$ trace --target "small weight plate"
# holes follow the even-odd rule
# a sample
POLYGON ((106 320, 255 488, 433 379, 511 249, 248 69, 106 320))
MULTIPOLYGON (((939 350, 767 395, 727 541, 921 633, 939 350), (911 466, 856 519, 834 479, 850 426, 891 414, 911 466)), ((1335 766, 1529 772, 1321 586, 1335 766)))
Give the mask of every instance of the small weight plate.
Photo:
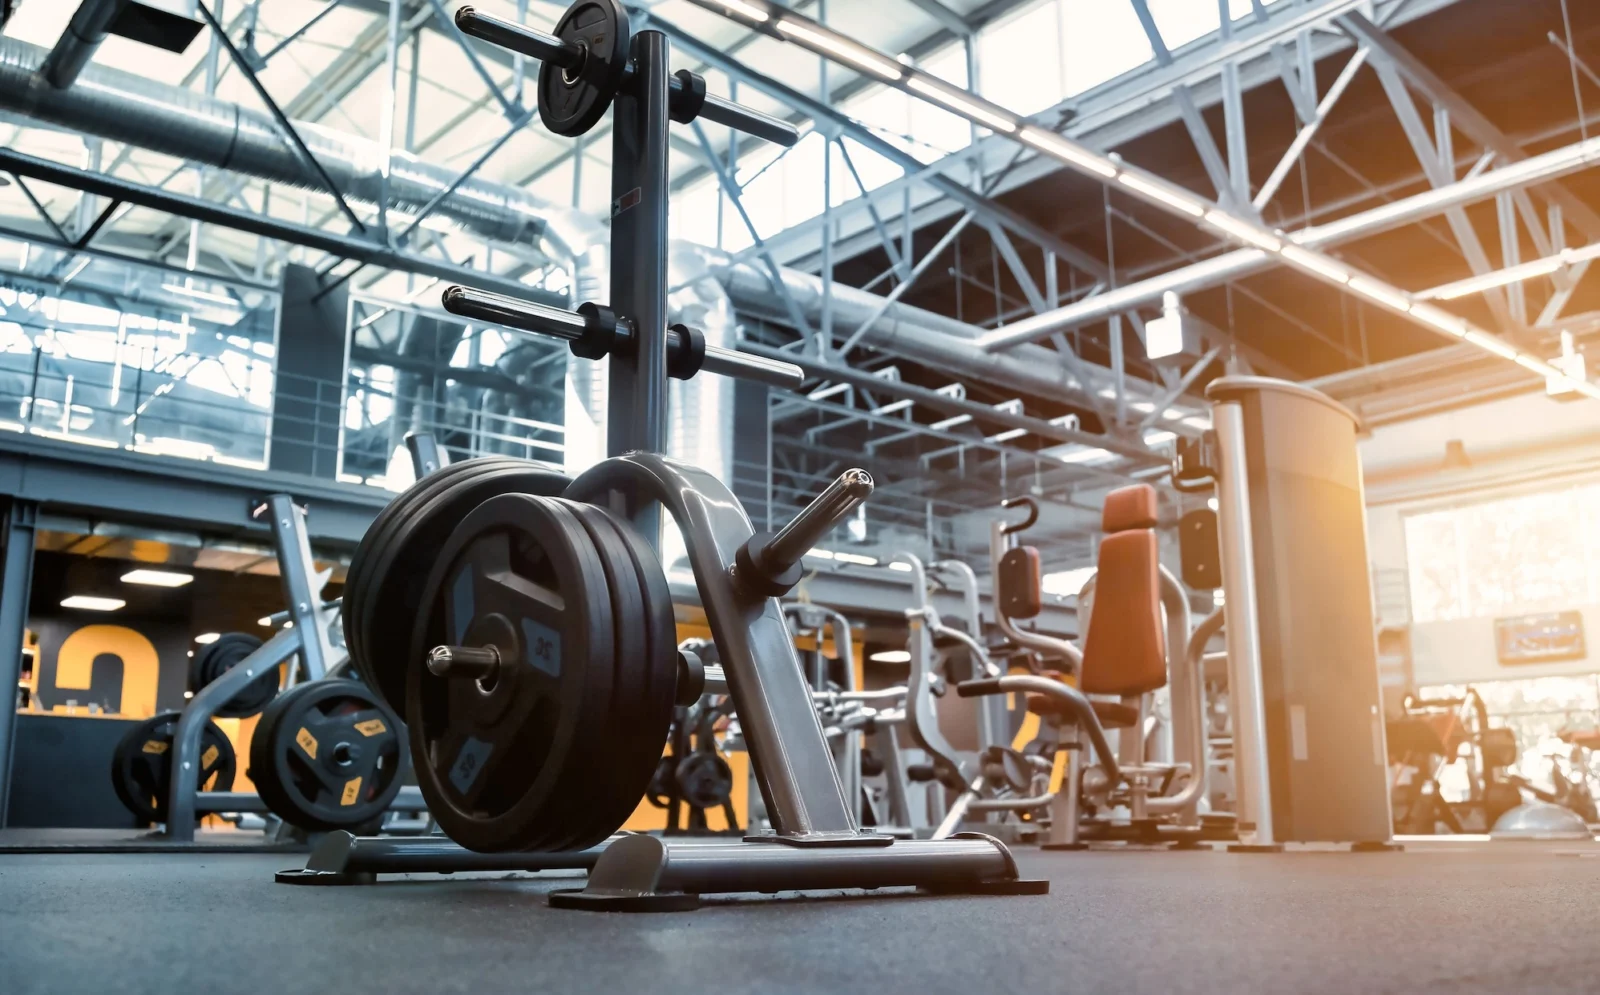
MULTIPOLYGON (((263 645, 262 639, 246 633, 226 633, 200 649, 191 660, 189 683, 189 690, 196 692, 212 683, 263 645)), ((227 702, 216 710, 215 715, 224 718, 244 718, 258 714, 278 693, 281 682, 280 669, 275 667, 249 683, 227 702)))
MULTIPOLYGON (((114 750, 111 773, 115 793, 127 808, 145 822, 165 822, 170 789, 173 741, 181 713, 175 711, 158 714, 137 724, 126 733, 114 750)), ((231 742, 214 722, 208 721, 202 731, 200 765, 196 773, 196 786, 202 790, 231 791, 236 770, 236 757, 231 742)))
POLYGON ((682 798, 689 804, 701 809, 719 808, 730 799, 733 785, 732 769, 725 759, 716 753, 698 749, 679 762, 675 771, 675 776, 682 798))
POLYGON ((589 131, 606 112, 623 81, 630 55, 630 32, 627 12, 618 0, 576 0, 554 27, 554 35, 582 46, 585 52, 583 63, 575 69, 566 69, 547 62, 541 65, 538 81, 538 106, 542 122, 553 133, 574 138, 589 131))
MULTIPOLYGON (((560 499, 510 493, 490 498, 466 515, 441 548, 426 581, 406 659, 406 717, 418 781, 431 812, 451 839, 470 849, 487 852, 542 848, 574 839, 574 824, 605 783, 594 757, 600 741, 617 732, 610 714, 615 645, 610 593, 593 539, 560 499), (488 681, 433 676, 424 662, 429 648, 438 645, 494 646, 502 662, 498 673, 488 681)), ((576 847, 598 844, 603 835, 571 844, 576 847)))
POLYGON ((355 829, 381 817, 401 787, 401 775, 409 756, 405 732, 394 712, 358 682, 335 679, 304 683, 284 692, 266 710, 251 742, 249 776, 269 808, 290 824, 309 830, 355 829))
POLYGON ((424 585, 443 543, 464 515, 491 496, 510 493, 560 494, 570 479, 549 465, 510 457, 486 457, 454 464, 422 479, 388 505, 368 530, 353 557, 341 606, 347 649, 362 680, 398 710, 404 706, 411 621, 418 617, 424 585))

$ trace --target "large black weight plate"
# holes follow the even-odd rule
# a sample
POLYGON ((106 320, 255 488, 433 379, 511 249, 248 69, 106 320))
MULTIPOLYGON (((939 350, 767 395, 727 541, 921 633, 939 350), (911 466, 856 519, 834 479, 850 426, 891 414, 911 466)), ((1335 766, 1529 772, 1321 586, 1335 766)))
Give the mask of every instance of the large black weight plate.
POLYGON ((570 507, 596 542, 611 594, 617 646, 612 705, 609 714, 613 731, 606 737, 595 761, 602 766, 609 785, 604 796, 593 796, 585 810, 594 824, 583 835, 605 837, 622 825, 645 793, 669 732, 676 699, 676 626, 665 576, 653 551, 628 524, 598 506, 571 502, 570 507), (659 580, 659 585, 646 585, 651 575, 659 580))
POLYGON ((337 679, 303 683, 284 693, 266 709, 251 741, 249 776, 269 808, 288 823, 309 830, 355 829, 381 817, 399 790, 409 752, 405 734, 395 713, 359 682, 337 679))
MULTIPOLYGON (((114 750, 111 773, 115 793, 129 810, 146 822, 165 822, 170 785, 173 743, 180 712, 159 713, 128 730, 114 750)), ((196 786, 204 790, 231 791, 236 770, 236 758, 232 744, 216 723, 208 721, 202 732, 200 766, 196 774, 196 786)))
POLYGON ((490 497, 510 493, 560 494, 570 479, 549 465, 510 457, 486 457, 453 464, 419 481, 384 508, 367 531, 352 558, 341 607, 347 647, 358 675, 398 711, 405 703, 405 675, 412 623, 418 617, 425 582, 441 547, 463 516, 490 497))
POLYGON ((576 0, 561 17, 552 33, 564 40, 577 43, 585 49, 585 59, 577 69, 565 69, 547 62, 541 65, 538 83, 538 105, 542 122, 552 132, 569 138, 589 132, 605 113, 622 83, 629 59, 630 32, 627 12, 618 0, 576 0))
MULTIPOLYGON (((197 692, 217 679, 263 645, 262 639, 246 633, 226 633, 200 649, 191 660, 188 689, 192 692, 197 692)), ((231 699, 215 711, 215 716, 227 718, 244 718, 258 714, 278 693, 281 680, 280 668, 272 668, 247 685, 231 699)))
POLYGON ((505 494, 485 502, 465 517, 443 546, 426 585, 407 667, 406 717, 419 786, 442 830, 463 846, 484 852, 594 845, 605 837, 576 837, 573 822, 586 819, 583 808, 606 794, 611 774, 594 760, 605 736, 614 731, 609 722, 615 661, 615 633, 606 574, 592 538, 562 499, 505 494), (496 647, 503 663, 491 683, 435 677, 423 662, 429 647, 442 644, 496 647))

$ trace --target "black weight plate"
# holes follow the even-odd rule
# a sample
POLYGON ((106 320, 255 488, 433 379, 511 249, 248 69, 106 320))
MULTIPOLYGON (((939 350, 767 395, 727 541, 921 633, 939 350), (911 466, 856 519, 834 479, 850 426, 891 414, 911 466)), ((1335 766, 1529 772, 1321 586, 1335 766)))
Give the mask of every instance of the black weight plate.
POLYGON ((611 598, 615 645, 610 713, 615 732, 588 756, 588 800, 583 809, 587 824, 574 835, 582 839, 597 833, 603 838, 622 825, 643 795, 665 740, 666 728, 655 729, 647 712, 650 638, 645 616, 643 588, 634 559, 611 516, 596 505, 565 502, 595 541, 611 598))
POLYGON ((347 649, 351 652, 357 670, 371 686, 376 686, 364 672, 362 646, 365 637, 364 626, 355 623, 365 621, 364 604, 369 587, 367 579, 372 572, 374 560, 392 556, 392 533, 394 524, 412 514, 430 496, 462 476, 472 476, 509 465, 514 461, 505 457, 484 457, 449 466, 414 483, 384 507, 368 528, 352 557, 346 576, 345 594, 341 602, 341 619, 344 625, 347 649))
POLYGON ((678 763, 674 775, 683 799, 689 804, 702 809, 719 808, 730 799, 733 785, 733 774, 730 766, 724 758, 716 753, 698 749, 678 763))
POLYGON ((411 624, 418 616, 425 582, 437 558, 438 551, 458 522, 477 505, 498 494, 516 493, 555 494, 566 488, 569 478, 545 464, 508 457, 486 457, 452 465, 424 478, 389 506, 397 510, 386 519, 381 515, 364 537, 354 557, 342 604, 347 649, 362 679, 397 710, 403 706, 411 624))
MULTIPOLYGON (((262 640, 247 633, 226 633, 205 647, 192 659, 190 691, 197 691, 218 679, 228 670, 237 665, 263 645, 262 640)), ((274 667, 249 683, 231 699, 216 710, 215 716, 227 718, 243 718, 258 714, 276 695, 280 689, 281 675, 279 668, 274 667)))
MULTIPOLYGON (((129 810, 146 822, 165 822, 171 779, 172 747, 180 712, 164 712, 145 720, 127 731, 114 750, 111 773, 115 793, 129 810)), ((196 785, 202 789, 225 791, 231 789, 236 770, 236 758, 232 744, 216 723, 208 721, 201 735, 201 763, 196 775, 196 785)))
POLYGON ((622 82, 629 61, 630 31, 627 12, 618 0, 576 0, 556 24, 553 33, 564 40, 577 43, 585 49, 584 62, 573 71, 546 62, 541 65, 538 83, 538 105, 542 122, 552 132, 569 138, 589 132, 606 112, 622 82))
POLYGON ((397 717, 376 695, 357 682, 337 679, 304 683, 282 694, 269 706, 251 743, 249 776, 272 811, 291 824, 310 830, 355 829, 381 817, 399 790, 408 752, 406 739, 397 717))
POLYGON ((615 649, 610 597, 595 544, 573 514, 554 498, 512 494, 492 497, 467 514, 440 549, 425 586, 408 651, 406 714, 418 783, 433 815, 448 835, 466 848, 488 852, 549 847, 549 841, 570 838, 574 811, 584 805, 583 756, 607 732, 615 649), (439 644, 493 646, 499 650, 503 665, 491 684, 433 676, 424 663, 428 649, 439 644))
POLYGON ((659 763, 671 726, 676 703, 677 662, 676 623, 667 577, 655 552, 629 523, 602 507, 578 503, 575 508, 599 541, 609 532, 616 542, 602 541, 602 546, 631 569, 619 569, 613 589, 613 612, 618 618, 618 633, 637 637, 640 644, 636 652, 619 637, 613 709, 620 716, 626 716, 623 733, 607 749, 605 777, 612 779, 617 808, 603 814, 596 805, 596 816, 609 823, 604 830, 608 835, 622 826, 648 788, 655 766, 659 763), (632 586, 623 583, 624 574, 631 575, 632 586))

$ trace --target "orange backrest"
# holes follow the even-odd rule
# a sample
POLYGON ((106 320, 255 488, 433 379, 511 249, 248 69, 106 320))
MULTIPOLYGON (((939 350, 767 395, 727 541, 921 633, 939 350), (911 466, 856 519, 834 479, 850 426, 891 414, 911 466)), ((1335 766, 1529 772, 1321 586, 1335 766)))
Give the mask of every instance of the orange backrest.
POLYGON ((1089 694, 1138 695, 1163 687, 1167 681, 1166 648, 1160 601, 1158 543, 1153 529, 1157 521, 1157 499, 1153 486, 1141 484, 1119 489, 1106 495, 1101 522, 1107 535, 1100 545, 1091 620, 1082 663, 1081 689, 1089 694))

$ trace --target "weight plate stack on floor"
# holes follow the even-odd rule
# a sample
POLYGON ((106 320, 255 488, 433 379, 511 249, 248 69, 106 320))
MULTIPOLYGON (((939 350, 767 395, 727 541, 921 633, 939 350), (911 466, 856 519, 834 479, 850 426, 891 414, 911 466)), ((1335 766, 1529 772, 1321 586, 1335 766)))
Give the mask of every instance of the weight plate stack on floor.
POLYGON ((367 530, 349 565, 341 608, 346 646, 357 674, 396 710, 404 709, 405 677, 412 621, 418 616, 424 586, 437 551, 467 512, 494 495, 511 493, 560 494, 570 480, 552 466, 519 458, 491 456, 450 465, 419 480, 385 507, 367 530))
MULTIPOLYGON (((197 693, 263 645, 258 637, 244 633, 226 633, 199 649, 191 659, 188 690, 197 693)), ((280 669, 275 666, 247 685, 230 700, 214 712, 216 716, 226 718, 246 718, 260 713, 278 693, 281 681, 280 669)))
POLYGON ((264 712, 251 741, 248 774, 268 808, 288 823, 309 830, 359 829, 379 820, 398 792, 409 754, 404 730, 394 712, 359 682, 337 679, 303 683, 281 694, 264 712))
MULTIPOLYGON (((173 711, 158 714, 132 727, 119 742, 114 752, 111 771, 114 789, 118 797, 131 812, 148 822, 165 822, 171 781, 172 747, 180 713, 173 711)), ((200 766, 196 776, 197 787, 202 790, 228 791, 232 789, 236 768, 236 756, 231 742, 214 722, 208 721, 202 732, 200 766)))
POLYGON ((480 851, 581 849, 601 842, 622 824, 644 793, 659 760, 674 706, 676 675, 675 623, 665 575, 653 551, 627 526, 602 508, 563 499, 519 494, 489 498, 466 516, 442 546, 427 580, 408 656, 406 714, 420 787, 442 829, 461 845, 480 851), (429 670, 425 658, 435 645, 494 649, 500 661, 489 677, 439 676, 429 670))

